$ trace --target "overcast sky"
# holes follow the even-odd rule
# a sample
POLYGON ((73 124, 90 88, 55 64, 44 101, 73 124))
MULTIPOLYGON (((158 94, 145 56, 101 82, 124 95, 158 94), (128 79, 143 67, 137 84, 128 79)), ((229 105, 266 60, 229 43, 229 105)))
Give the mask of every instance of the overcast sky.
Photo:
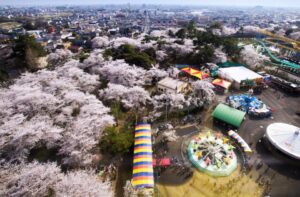
POLYGON ((123 4, 127 3, 136 4, 168 4, 189 5, 225 5, 229 6, 233 5, 238 6, 253 6, 260 5, 264 6, 285 7, 300 7, 300 0, 0 0, 0 5, 52 5, 75 4, 85 5, 90 4, 123 4))

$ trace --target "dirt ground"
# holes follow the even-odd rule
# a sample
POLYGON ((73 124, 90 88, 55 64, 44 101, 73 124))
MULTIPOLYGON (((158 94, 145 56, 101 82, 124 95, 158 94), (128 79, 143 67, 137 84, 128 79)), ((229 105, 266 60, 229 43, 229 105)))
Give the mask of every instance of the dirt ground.
MULTIPOLYGON (((268 125, 275 122, 281 122, 288 123, 300 126, 300 117, 294 113, 300 108, 300 97, 289 96, 286 93, 269 88, 263 91, 262 95, 255 95, 259 98, 274 110, 273 116, 269 118, 257 120, 251 119, 247 116, 241 127, 237 131, 251 147, 253 151, 252 155, 247 155, 248 163, 246 172, 238 169, 231 175, 225 178, 212 178, 203 173, 197 171, 188 164, 185 160, 182 150, 185 140, 195 131, 195 127, 189 127, 177 130, 177 135, 181 136, 179 140, 168 144, 168 148, 166 156, 180 158, 182 165, 187 167, 182 169, 182 173, 172 167, 161 172, 158 182, 159 196, 179 196, 236 196, 261 196, 268 195, 272 197, 293 197, 299 196, 300 176, 300 162, 289 158, 273 148, 263 137, 268 125), (194 173, 188 177, 190 171, 194 173)), ((223 129, 214 125, 211 116, 210 118, 211 111, 210 109, 202 121, 202 125, 196 125, 199 130, 205 127, 218 131, 223 129)), ((217 98, 219 102, 224 102, 225 96, 220 96, 217 98)))

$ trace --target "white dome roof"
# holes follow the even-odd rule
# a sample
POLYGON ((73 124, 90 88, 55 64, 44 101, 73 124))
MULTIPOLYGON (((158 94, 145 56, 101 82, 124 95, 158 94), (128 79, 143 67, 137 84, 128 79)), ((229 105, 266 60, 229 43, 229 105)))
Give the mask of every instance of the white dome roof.
POLYGON ((266 135, 269 141, 277 148, 288 155, 294 158, 299 159, 300 159, 300 128, 289 124, 281 123, 273 123, 268 126, 266 131, 266 135))

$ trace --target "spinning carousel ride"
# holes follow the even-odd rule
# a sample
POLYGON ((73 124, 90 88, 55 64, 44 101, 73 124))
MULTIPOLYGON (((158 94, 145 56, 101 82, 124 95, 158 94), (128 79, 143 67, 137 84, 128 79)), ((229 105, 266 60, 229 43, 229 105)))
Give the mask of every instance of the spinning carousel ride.
POLYGON ((252 91, 249 91, 248 95, 244 94, 238 95, 229 96, 227 100, 227 101, 229 105, 230 106, 236 109, 247 112, 250 116, 263 118, 264 117, 268 117, 272 115, 272 112, 270 107, 269 107, 265 104, 259 99, 253 96, 252 95, 252 91))
POLYGON ((234 151, 234 147, 228 143, 229 139, 224 137, 220 133, 214 134, 207 132, 208 133, 196 135, 190 142, 188 148, 188 153, 189 159, 198 170, 202 172, 206 173, 212 176, 227 176, 231 174, 237 167, 237 157, 234 151))
POLYGON ((275 147, 284 153, 298 160, 300 160, 300 128, 293 125, 282 123, 273 123, 268 126, 266 132, 266 136, 270 143, 275 147))

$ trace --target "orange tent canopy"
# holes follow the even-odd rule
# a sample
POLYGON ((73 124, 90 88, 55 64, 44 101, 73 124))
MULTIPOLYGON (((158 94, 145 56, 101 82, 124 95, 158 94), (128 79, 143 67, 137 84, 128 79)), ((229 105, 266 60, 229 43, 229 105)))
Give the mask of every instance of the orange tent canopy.
POLYGON ((219 78, 215 79, 212 83, 214 85, 220 86, 226 89, 228 89, 230 87, 231 83, 231 82, 221 79, 217 79, 219 78))
POLYGON ((182 71, 189 74, 190 75, 196 77, 200 79, 203 79, 208 77, 208 74, 202 72, 198 70, 188 67, 184 68, 180 70, 182 71))

